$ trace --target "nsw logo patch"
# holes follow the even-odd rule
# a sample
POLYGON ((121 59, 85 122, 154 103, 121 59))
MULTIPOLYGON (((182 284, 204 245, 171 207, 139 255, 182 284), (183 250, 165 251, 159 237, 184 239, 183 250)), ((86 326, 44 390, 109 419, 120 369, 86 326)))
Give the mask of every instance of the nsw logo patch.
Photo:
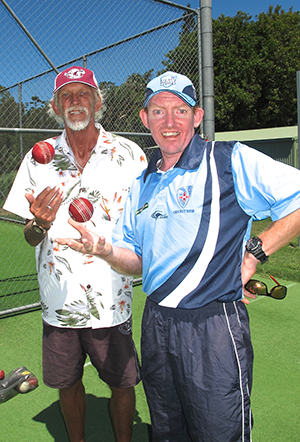
POLYGON ((182 187, 177 190, 177 200, 181 208, 185 208, 187 205, 191 197, 192 190, 193 186, 189 186, 185 187, 182 187))

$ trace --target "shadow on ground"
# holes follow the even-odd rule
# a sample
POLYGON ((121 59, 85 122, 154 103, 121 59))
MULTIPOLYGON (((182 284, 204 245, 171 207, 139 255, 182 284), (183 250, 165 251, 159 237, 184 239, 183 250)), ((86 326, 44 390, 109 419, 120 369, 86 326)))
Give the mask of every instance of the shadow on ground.
MULTIPOLYGON (((86 439, 87 442, 97 442, 101 441, 110 442, 115 442, 108 408, 109 400, 108 398, 100 398, 87 393, 86 439)), ((32 418, 34 421, 42 423, 46 425, 48 431, 56 442, 67 442, 68 438, 63 419, 60 410, 59 401, 57 401, 32 418)), ((134 424, 132 442, 151 442, 151 425, 142 422, 136 409, 134 419, 134 424)))

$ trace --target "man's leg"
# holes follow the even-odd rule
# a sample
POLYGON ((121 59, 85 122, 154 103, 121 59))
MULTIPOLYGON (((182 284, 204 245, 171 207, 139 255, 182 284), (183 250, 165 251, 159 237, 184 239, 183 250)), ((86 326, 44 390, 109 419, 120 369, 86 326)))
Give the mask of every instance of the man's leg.
MULTIPOLYGON (((212 303, 199 309, 178 315, 172 323, 172 338, 169 347, 173 365, 173 371, 178 393, 188 425, 188 429, 193 442, 222 442, 226 441, 237 442, 250 442, 252 422, 250 400, 253 355, 249 329, 247 309, 243 303, 238 301, 225 303, 212 303)), ((176 311, 171 313, 176 316, 176 311)))
POLYGON ((135 406, 135 392, 133 387, 127 388, 115 388, 111 387, 112 395, 110 401, 110 412, 114 430, 116 442, 130 442, 131 440, 133 425, 133 421, 135 406))
POLYGON ((168 347, 169 338, 168 333, 169 322, 165 312, 176 310, 158 306, 149 300, 147 300, 143 316, 142 325, 141 353, 142 355, 142 379, 145 392, 150 413, 152 428, 152 436, 154 442, 191 442, 192 440, 188 433, 187 424, 174 380, 168 347))
POLYGON ((66 426, 71 442, 84 442, 84 426, 86 410, 86 403, 84 387, 82 383, 83 367, 85 362, 86 356, 81 346, 81 335, 84 329, 68 329, 50 326, 44 322, 43 331, 43 378, 45 385, 59 390, 61 410, 64 418, 66 426))
POLYGON ((128 320, 119 325, 107 328, 92 330, 84 340, 84 349, 89 356, 93 365, 98 371, 100 379, 106 383, 110 388, 112 393, 109 406, 115 437, 117 442, 130 442, 132 433, 134 412, 135 408, 135 395, 134 386, 140 381, 139 364, 136 351, 132 337, 131 324, 131 317, 128 320))
POLYGON ((69 436, 70 442, 85 442, 84 431, 85 422, 86 406, 86 402, 85 391, 84 386, 81 379, 74 384, 70 387, 61 389, 59 390, 60 400, 60 405, 67 429, 69 436))

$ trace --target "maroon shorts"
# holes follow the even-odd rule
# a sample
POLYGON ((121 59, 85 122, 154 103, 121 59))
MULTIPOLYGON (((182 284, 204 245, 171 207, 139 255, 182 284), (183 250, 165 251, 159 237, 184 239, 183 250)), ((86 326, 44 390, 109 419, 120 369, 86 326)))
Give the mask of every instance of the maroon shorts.
POLYGON ((126 388, 135 386, 140 380, 140 367, 136 350, 132 337, 131 318, 124 323, 114 327, 97 329, 88 328, 72 329, 55 327, 43 322, 43 379, 46 386, 59 389, 69 387, 78 381, 83 375, 84 364, 88 355, 92 364, 97 370, 100 378, 110 386, 117 388, 126 388))

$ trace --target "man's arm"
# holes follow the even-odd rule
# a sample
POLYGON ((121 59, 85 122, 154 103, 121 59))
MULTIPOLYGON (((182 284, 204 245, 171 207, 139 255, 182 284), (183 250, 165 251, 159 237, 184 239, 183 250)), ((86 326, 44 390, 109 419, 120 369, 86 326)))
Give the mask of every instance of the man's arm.
MULTIPOLYGON (((263 232, 259 236, 263 243, 263 249, 267 256, 271 255, 298 235, 300 234, 300 208, 285 217, 274 222, 263 232)), ((256 267, 259 262, 251 253, 245 252, 242 264, 242 280, 244 285, 252 278, 256 271, 256 267)), ((249 296, 249 292, 245 292, 245 296, 252 297, 254 296, 249 296)))
POLYGON ((105 241, 105 238, 97 235, 85 228, 82 224, 75 221, 70 218, 68 223, 71 225, 80 233, 81 237, 80 239, 65 238, 56 238, 55 241, 63 245, 67 245, 74 250, 86 254, 91 254, 106 261, 115 271, 122 274, 134 276, 139 276, 142 272, 142 258, 134 252, 128 249, 113 246, 105 241))

